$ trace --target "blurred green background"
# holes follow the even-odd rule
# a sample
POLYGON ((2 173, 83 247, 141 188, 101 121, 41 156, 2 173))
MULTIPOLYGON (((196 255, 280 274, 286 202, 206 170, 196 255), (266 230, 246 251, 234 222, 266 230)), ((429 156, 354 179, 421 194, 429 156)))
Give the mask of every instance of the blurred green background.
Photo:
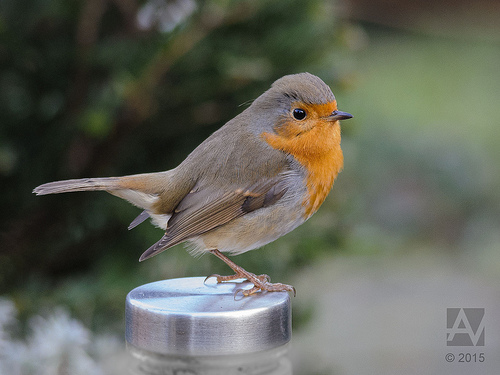
MULTIPOLYGON (((420 369, 416 358, 442 373, 460 373, 461 368, 449 368, 444 361, 446 307, 491 307, 491 315, 500 316, 500 132, 500 5, 495 1, 398 1, 336 0, 289 1, 99 0, 77 1, 50 0, 3 0, 0 4, 0 295, 4 304, 0 342, 17 342, 28 346, 35 330, 33 317, 48 316, 62 307, 62 320, 76 319, 91 335, 113 337, 122 345, 124 297, 133 287, 159 279, 229 272, 226 266, 210 255, 194 260, 180 245, 140 265, 137 257, 163 234, 146 222, 129 233, 126 228, 140 210, 106 193, 84 193, 37 197, 30 193, 37 184, 61 179, 119 175, 166 170, 176 166, 192 149, 283 75, 305 71, 316 74, 332 87, 341 108, 355 117, 342 125, 345 166, 325 204, 315 216, 294 232, 265 247, 234 258, 236 262, 254 273, 267 273, 275 280, 296 285, 299 294, 294 300, 295 368, 298 374, 387 373, 420 369), (364 322, 368 315, 387 319, 387 327, 404 314, 428 319, 413 328, 432 327, 427 335, 400 345, 401 337, 386 337, 391 328, 370 335, 369 330, 356 333, 359 321, 339 321, 337 317, 355 317, 364 322), (341 348, 342 355, 321 354, 323 350, 341 348), (349 327, 340 345, 338 326, 349 327), (312 328, 326 325, 333 330, 319 332, 312 328), (364 352, 366 361, 353 359, 364 352), (414 306, 428 306, 426 314, 414 306)), ((490 352, 500 351, 500 323, 490 320, 490 352)), ((500 368, 493 358, 480 371, 500 368)), ((87 351, 97 369, 101 364, 97 356, 87 351)))

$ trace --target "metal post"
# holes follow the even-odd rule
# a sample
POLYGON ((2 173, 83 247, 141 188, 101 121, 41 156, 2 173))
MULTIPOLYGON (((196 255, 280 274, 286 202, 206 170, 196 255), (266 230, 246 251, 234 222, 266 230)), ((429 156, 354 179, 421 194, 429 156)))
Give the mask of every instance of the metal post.
POLYGON ((201 374, 205 375, 248 374, 291 375, 292 371, 290 361, 287 355, 288 346, 291 336, 291 311, 289 294, 284 292, 260 293, 247 297, 234 294, 239 288, 248 287, 250 283, 217 283, 208 281, 206 285, 201 277, 164 280, 144 285, 134 289, 128 295, 126 301, 126 338, 130 361, 130 373, 135 375, 170 374, 201 374))

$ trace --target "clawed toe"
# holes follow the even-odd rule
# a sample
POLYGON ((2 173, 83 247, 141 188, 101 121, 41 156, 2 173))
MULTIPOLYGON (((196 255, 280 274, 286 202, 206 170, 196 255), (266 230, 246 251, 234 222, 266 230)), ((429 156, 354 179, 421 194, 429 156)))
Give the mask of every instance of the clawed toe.
POLYGON ((245 297, 262 291, 271 292, 293 292, 294 298, 296 295, 296 290, 293 286, 285 284, 279 283, 273 283, 266 282, 254 284, 254 287, 247 289, 237 289, 234 295, 236 297, 240 293, 245 297))
POLYGON ((212 274, 210 275, 205 278, 203 283, 206 284, 207 281, 212 278, 216 278, 217 279, 217 283, 220 283, 219 278, 222 276, 218 274, 212 274))
POLYGON ((207 280, 211 278, 216 278, 218 284, 219 283, 231 281, 242 279, 248 279, 247 276, 248 275, 237 274, 226 276, 222 276, 218 274, 212 274, 205 278, 204 282, 205 284, 207 280))
POLYGON ((257 277, 261 282, 266 283, 270 283, 271 279, 267 274, 260 274, 262 275, 258 275, 257 277))
POLYGON ((253 289, 257 288, 258 289, 248 294, 251 294, 259 290, 271 292, 293 292, 294 298, 296 295, 296 289, 292 286, 287 284, 266 282, 259 285, 255 285, 254 283, 254 288, 251 289, 253 289))
POLYGON ((237 295, 241 293, 242 297, 246 297, 251 295, 261 290, 260 288, 253 286, 255 287, 253 287, 249 289, 237 289, 234 294, 234 298, 236 299, 237 295))

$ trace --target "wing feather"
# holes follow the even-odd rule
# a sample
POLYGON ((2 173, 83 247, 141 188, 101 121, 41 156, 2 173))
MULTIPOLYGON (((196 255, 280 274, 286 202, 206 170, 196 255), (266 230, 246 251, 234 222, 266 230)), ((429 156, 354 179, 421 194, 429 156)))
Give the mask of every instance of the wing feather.
POLYGON ((207 188, 193 189, 178 205, 168 223, 166 233, 161 239, 142 254, 140 261, 144 260, 153 256, 172 246, 209 231, 256 210, 276 203, 287 192, 286 177, 285 173, 275 177, 262 180, 246 188, 235 188, 223 194, 215 194, 213 189, 207 188))

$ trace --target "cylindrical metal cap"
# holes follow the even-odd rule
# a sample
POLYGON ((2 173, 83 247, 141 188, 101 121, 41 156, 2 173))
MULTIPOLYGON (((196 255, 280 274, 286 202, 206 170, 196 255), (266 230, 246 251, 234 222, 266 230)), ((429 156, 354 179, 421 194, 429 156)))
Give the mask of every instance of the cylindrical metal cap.
POLYGON ((249 353, 272 349, 287 343, 291 337, 291 317, 290 298, 287 292, 258 293, 248 297, 235 298, 235 292, 242 287, 249 287, 249 283, 233 283, 229 282, 217 284, 212 281, 204 284, 204 277, 195 277, 165 280, 143 285, 134 289, 126 297, 126 339, 128 343, 138 348, 162 354, 187 355, 220 355, 249 353))

